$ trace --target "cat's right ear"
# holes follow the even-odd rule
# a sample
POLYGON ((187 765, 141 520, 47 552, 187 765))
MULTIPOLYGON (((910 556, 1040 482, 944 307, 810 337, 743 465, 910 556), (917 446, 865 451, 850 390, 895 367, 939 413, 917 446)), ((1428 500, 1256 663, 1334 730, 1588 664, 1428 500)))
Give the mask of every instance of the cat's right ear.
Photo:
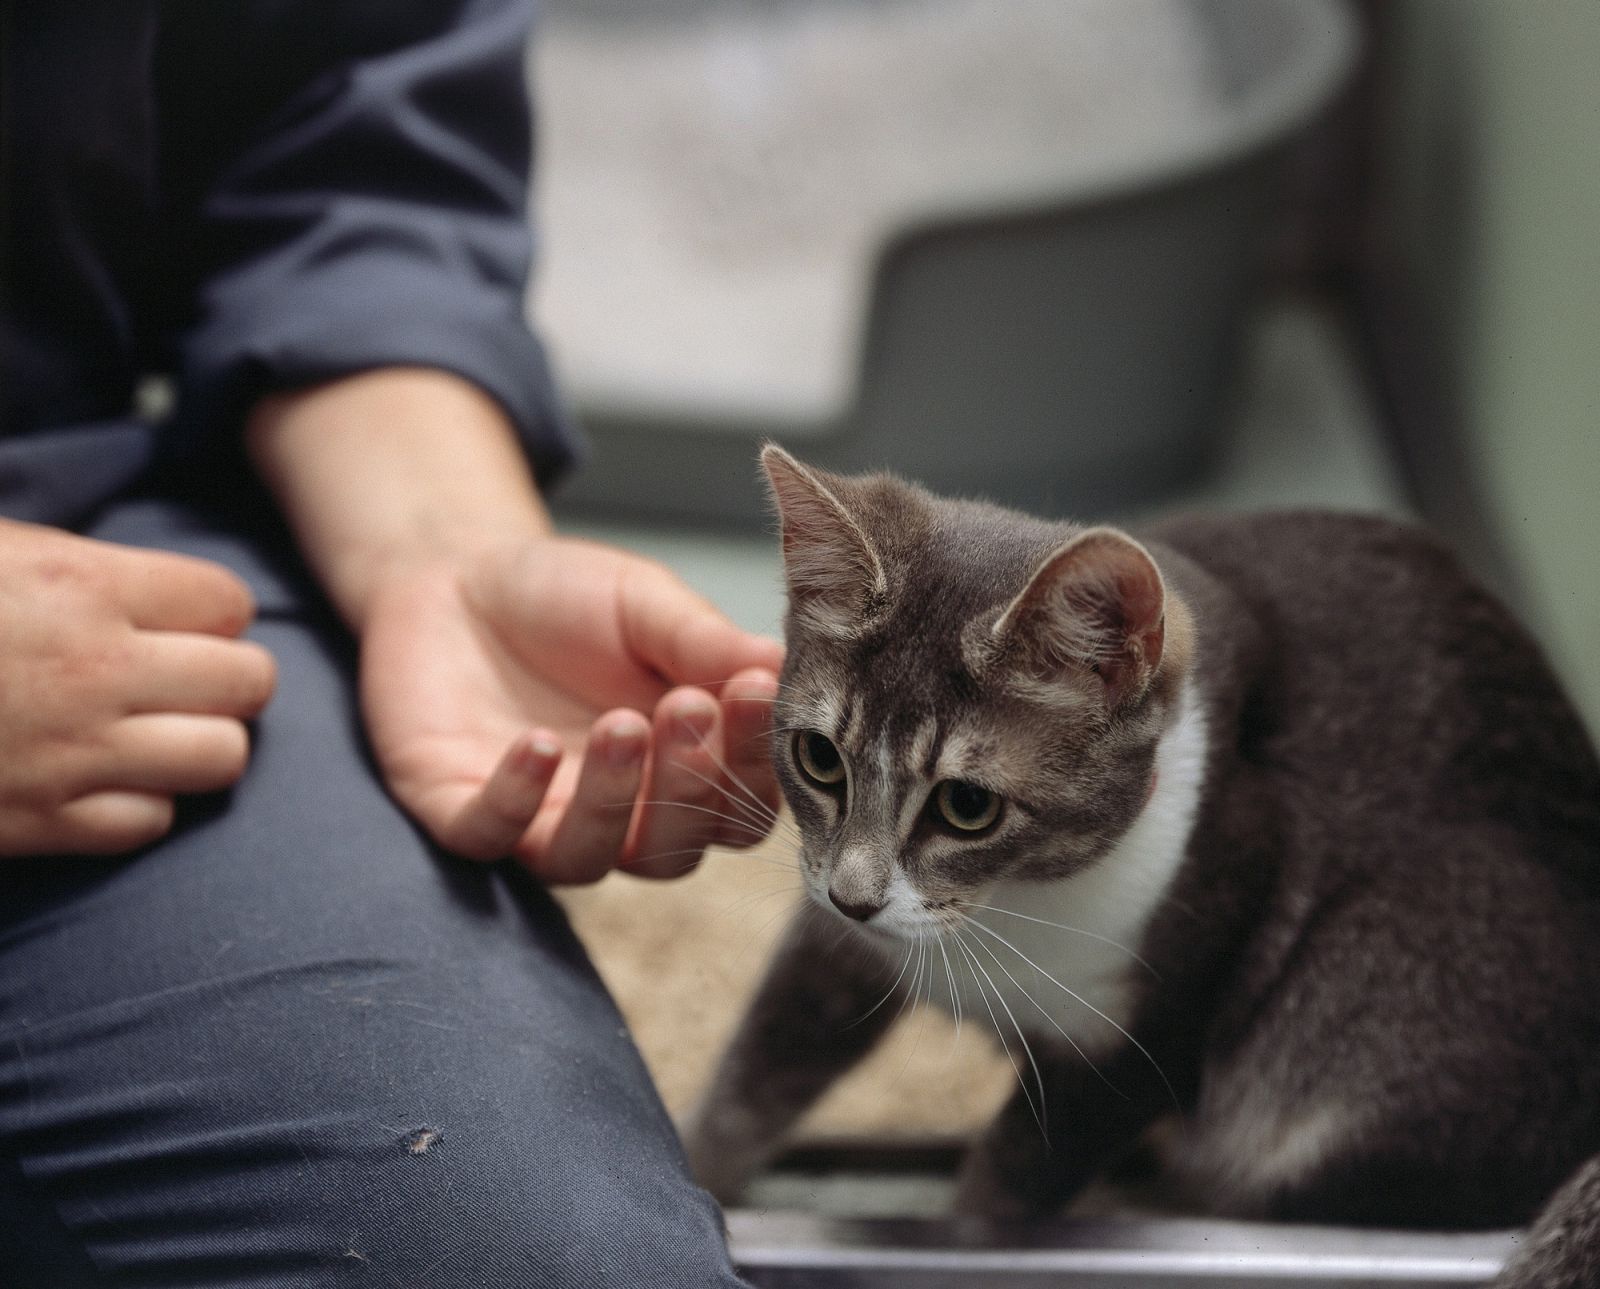
POLYGON ((812 625, 832 635, 846 636, 858 633, 874 607, 886 598, 887 584, 881 563, 862 529, 824 480, 775 444, 768 444, 760 455, 780 517, 784 567, 792 608, 812 625))
POLYGON ((1147 550, 1132 538, 1113 528, 1092 528, 1078 535, 1048 556, 990 630, 990 645, 999 656, 1010 659, 1022 678, 1050 686, 1074 677, 1096 686, 1108 709, 1115 710, 1143 696, 1161 662, 1166 641, 1168 599, 1161 574, 1147 550))

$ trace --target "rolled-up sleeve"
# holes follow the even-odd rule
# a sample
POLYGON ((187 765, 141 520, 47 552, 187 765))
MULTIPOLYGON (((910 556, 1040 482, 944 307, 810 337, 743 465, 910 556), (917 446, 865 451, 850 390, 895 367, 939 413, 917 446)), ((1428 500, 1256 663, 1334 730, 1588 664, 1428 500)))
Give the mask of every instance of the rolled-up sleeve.
MULTIPOLYGON (((242 92, 225 84, 200 39, 175 44, 186 53, 168 70, 214 86, 225 127, 196 122, 194 158, 208 169, 200 186, 192 173, 180 177, 174 189, 194 188, 191 301, 176 337, 180 390, 175 440, 233 429, 261 393, 387 365, 422 365, 449 370, 482 387, 507 411, 545 482, 573 459, 575 437, 553 384, 543 349, 525 322, 524 301, 532 244, 527 205, 531 126, 523 57, 531 15, 523 0, 415 4, 386 0, 375 4, 301 6, 304 23, 283 22, 286 5, 271 6, 259 58, 277 57, 279 70, 256 73, 242 92)), ((199 89, 188 86, 187 111, 205 112, 199 89)), ((229 41, 245 39, 235 24, 229 41)))

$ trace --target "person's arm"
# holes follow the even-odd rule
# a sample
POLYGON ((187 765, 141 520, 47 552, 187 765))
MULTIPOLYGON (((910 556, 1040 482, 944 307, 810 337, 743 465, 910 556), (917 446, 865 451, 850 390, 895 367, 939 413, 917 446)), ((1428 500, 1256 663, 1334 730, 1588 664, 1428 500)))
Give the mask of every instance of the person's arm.
POLYGON ((507 419, 493 400, 454 375, 392 367, 269 398, 256 409, 248 428, 249 453, 282 505, 312 566, 361 642, 362 704, 375 754, 393 794, 443 847, 478 859, 513 854, 550 881, 591 881, 617 865, 648 876, 685 872, 708 844, 751 842, 764 833, 776 798, 765 762, 765 730, 782 654, 778 643, 740 631, 663 567, 624 552, 554 535, 507 419))
POLYGON ((247 445, 254 465, 275 493, 312 567, 349 626, 360 634, 375 588, 393 572, 551 535, 552 527, 521 450, 497 404, 476 387, 446 373, 423 368, 386 368, 263 399, 247 425, 247 445))
POLYGON ((191 435, 229 434, 246 417, 249 452, 281 501, 308 559, 360 640, 362 701, 371 746, 392 793, 444 847, 484 859, 512 853, 552 880, 590 879, 620 863, 642 872, 682 871, 711 838, 751 839, 765 829, 721 795, 736 790, 716 762, 754 781, 756 802, 773 800, 759 736, 779 646, 747 636, 652 562, 552 535, 524 460, 550 478, 574 455, 540 347, 522 316, 531 240, 526 201, 530 135, 524 52, 530 0, 347 7, 302 1, 194 12, 164 39, 172 192, 195 192, 191 225, 172 230, 191 263, 192 282, 174 281, 184 369, 170 453, 182 454, 191 435))
POLYGON ((534 0, 469 0, 445 5, 408 0, 355 6, 312 0, 243 0, 224 6, 191 6, 163 27, 158 58, 164 232, 174 260, 154 288, 165 294, 153 316, 176 319, 173 341, 180 379, 176 416, 165 428, 164 451, 179 459, 200 440, 233 435, 257 402, 274 391, 301 389, 380 367, 413 366, 452 372, 492 396, 546 484, 572 463, 577 447, 539 342, 524 320, 524 294, 534 247, 528 204, 531 122, 525 55, 534 0))

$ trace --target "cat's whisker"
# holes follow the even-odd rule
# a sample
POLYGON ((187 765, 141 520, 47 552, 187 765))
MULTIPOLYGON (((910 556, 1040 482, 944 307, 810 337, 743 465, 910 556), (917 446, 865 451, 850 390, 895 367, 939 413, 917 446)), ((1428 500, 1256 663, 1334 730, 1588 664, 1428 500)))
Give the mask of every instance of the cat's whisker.
POLYGON ((770 835, 789 843, 784 852, 789 855, 789 862, 799 867, 798 858, 803 849, 803 840, 796 827, 791 821, 784 820, 774 827, 770 835))
POLYGON ((1109 937, 1085 929, 1051 921, 1012 910, 968 901, 958 901, 961 907, 996 913, 1044 926, 1074 933, 1119 949, 1145 969, 1157 982, 1161 979, 1160 974, 1147 960, 1126 945, 1109 937))
MULTIPOLYGON (((778 821, 778 813, 752 796, 760 810, 759 814, 748 803, 732 793, 718 781, 681 762, 672 762, 674 767, 685 772, 721 795, 731 809, 737 811, 748 824, 761 827, 764 833, 778 821)), ((718 761, 718 766, 726 775, 727 771, 718 761)), ((710 749, 702 745, 708 753, 710 749)))
MULTIPOLYGON (((897 1023, 909 1011, 914 1015, 920 1003, 920 983, 924 965, 923 946, 921 939, 913 939, 909 947, 913 955, 915 964, 910 982, 897 1019, 897 1023)), ((899 1073, 896 1077, 897 1081, 904 1076, 906 1061, 902 1061, 899 1073)))
POLYGON ((726 803, 745 817, 766 827, 770 827, 778 822, 778 811, 752 792, 725 766, 717 760, 717 767, 739 788, 739 792, 731 792, 730 788, 692 769, 690 774, 721 793, 726 803))
POLYGON ((756 835, 750 843, 733 843, 725 840, 713 841, 707 849, 714 848, 739 858, 740 862, 752 862, 778 866, 797 873, 801 870, 797 854, 800 838, 790 831, 774 829, 771 833, 756 835), (786 846, 757 846, 758 842, 775 840, 791 843, 786 846))
MULTIPOLYGON (((911 987, 904 991, 900 1004, 892 1024, 898 1025, 905 1015, 907 1008, 910 1004, 915 994, 915 977, 911 987)), ((921 946, 915 943, 908 948, 908 955, 921 946)), ((918 960, 917 973, 920 977, 921 965, 921 960, 919 956, 918 960)))
POLYGON ((959 1042, 962 1018, 960 997, 944 939, 941 935, 936 940, 944 967, 951 1001, 951 1008, 954 1025, 954 1034, 946 1056, 947 1065, 959 1042))
MULTIPOLYGON (((779 817, 779 811, 763 799, 738 776, 725 761, 718 757, 711 747, 709 741, 704 735, 699 735, 699 742, 702 749, 717 768, 740 792, 748 805, 757 816, 775 824, 779 817)), ((729 797, 731 804, 736 798, 718 783, 717 788, 729 797)))
POLYGON ((747 847, 733 852, 738 856, 741 863, 748 862, 759 863, 781 868, 798 874, 799 868, 796 858, 791 854, 783 853, 773 854, 747 847))
POLYGON ((822 918, 834 935, 829 949, 837 953, 843 945, 847 950, 860 947, 854 942, 854 934, 849 926, 843 923, 841 919, 827 914, 808 898, 803 903, 808 914, 813 915, 813 920, 818 917, 822 918))
MULTIPOLYGON (((1047 1124, 1047 1100, 1041 1072, 1023 1029, 1010 1008, 997 984, 970 946, 964 946, 967 950, 969 962, 982 975, 994 997, 1008 1018, 1033 1072, 1039 1096, 1037 1107, 1027 1092, 1025 1080, 1013 1057, 1012 1063, 1041 1133, 1048 1139, 1047 1124)), ((991 1008, 991 1017, 994 1021, 1003 1046, 1010 1047, 1000 1030, 991 1008)), ((963 943, 958 931, 957 944, 963 943)))
POLYGON ((764 902, 778 894, 794 895, 795 887, 786 881, 758 889, 748 889, 734 895, 719 909, 723 915, 731 917, 743 913, 747 906, 764 902))
POLYGON ((784 884, 757 891, 747 891, 728 901, 716 910, 715 916, 723 923, 732 923, 741 933, 741 943, 733 952, 734 959, 742 961, 765 935, 767 930, 776 919, 792 913, 792 902, 787 900, 761 920, 760 925, 752 925, 749 913, 757 907, 779 896, 792 895, 792 888, 784 884))
POLYGON ((600 807, 606 809, 632 809, 635 805, 651 807, 676 808, 704 814, 717 818, 749 832, 759 839, 768 835, 768 829, 758 827, 742 819, 719 810, 695 803, 658 799, 649 800, 608 803, 600 807))
MULTIPOLYGON (((708 848, 687 847, 669 851, 653 852, 647 855, 637 855, 619 864, 618 869, 625 872, 630 868, 646 862, 693 856, 703 855, 708 848)), ((764 864, 788 872, 796 872, 796 866, 793 860, 785 860, 777 857, 757 854, 747 850, 738 852, 740 862, 752 862, 764 864)))
POLYGON ((925 1033, 928 1013, 927 1003, 931 996, 931 964, 927 951, 927 939, 919 933, 915 939, 914 944, 917 954, 917 967, 911 988, 912 1010, 919 1020, 915 1035, 908 1046, 905 1057, 896 1078, 896 1082, 903 1080, 925 1033), (927 976, 928 1000, 923 995, 925 972, 927 976))
MULTIPOLYGON (((733 680, 739 673, 717 679, 690 679, 682 681, 681 684, 709 690, 714 692, 719 691, 733 680)), ((783 681, 774 677, 775 686, 780 693, 785 691, 794 692, 800 692, 793 683, 783 681)))
MULTIPOLYGON (((794 858, 761 853, 758 849, 747 847, 742 849, 732 850, 725 847, 719 847, 719 852, 727 855, 739 864, 756 864, 787 873, 796 878, 801 876, 799 865, 794 858)), ((798 880, 795 884, 795 889, 800 889, 798 880)))
MULTIPOLYGON (((792 877, 799 877, 799 870, 793 861, 756 854, 745 851, 738 852, 739 858, 738 863, 755 863, 788 874, 792 877)), ((793 883, 791 889, 799 890, 799 883, 793 883)))
POLYGON ((725 745, 731 748, 742 748, 768 740, 773 732, 773 728, 769 727, 745 738, 725 745))
POLYGON ((741 918, 746 911, 779 895, 793 895, 793 886, 784 884, 757 891, 745 891, 717 908, 717 916, 724 919, 741 918))
POLYGON ((651 862, 702 855, 705 848, 687 847, 675 850, 636 855, 619 863, 616 868, 625 872, 636 866, 651 862))
POLYGON ((925 936, 926 941, 931 947, 927 950, 928 968, 924 991, 924 1005, 917 1040, 919 1045, 936 1010, 937 961, 934 955, 934 949, 942 949, 936 934, 925 936))
MULTIPOLYGON (((974 972, 973 979, 993 1025, 999 1042, 1018 1079, 1020 1089, 1041 1132, 1045 1135, 1045 1128, 1040 1109, 1034 1102, 1021 1069, 999 1023, 982 981, 987 979, 989 988, 1010 1016, 1009 1011, 995 984, 962 936, 957 927, 953 932, 954 940, 974 972)), ((1013 1026, 1033 1068, 1038 1081, 1041 1107, 1044 1099, 1043 1082, 1026 1041, 1013 1017, 1013 1026)))
POLYGON ((1073 999, 1116 1029, 1149 1063, 1161 1080, 1181 1120, 1183 1112, 1181 1102, 1163 1069, 1144 1045, 1116 1020, 1095 1006, 1035 963, 1025 954, 996 931, 975 920, 968 919, 968 924, 990 936, 1019 957, 1022 961, 1073 999))
MULTIPOLYGON (((768 819, 755 819, 753 811, 739 821, 757 842, 770 835, 785 841, 797 852, 805 846, 805 841, 794 821, 784 814, 776 812, 768 819)), ((730 801, 729 805, 738 808, 736 801, 730 801)))
POLYGON ((674 768, 685 772, 717 792, 733 806, 748 810, 752 802, 764 820, 776 819, 777 811, 750 791, 744 784, 712 750, 708 739, 703 735, 699 735, 699 746, 716 768, 741 790, 742 795, 735 794, 723 782, 716 780, 684 762, 675 760, 669 763, 674 768))
POLYGON ((744 947, 740 953, 748 952, 760 938, 764 936, 773 923, 787 914, 792 915, 792 905, 785 904, 769 916, 757 927, 751 928, 744 947))
POLYGON ((918 1004, 926 1010, 927 1005, 932 1002, 932 988, 933 966, 932 956, 928 949, 929 939, 925 936, 919 935, 919 957, 925 962, 925 970, 923 974, 921 994, 917 1000, 918 1004))
MULTIPOLYGON (((675 807, 712 815, 748 833, 754 842, 775 834, 791 842, 797 847, 804 843, 792 821, 775 812, 770 820, 764 819, 754 823, 749 816, 739 817, 710 807, 688 802, 651 799, 639 802, 622 802, 606 803, 603 808, 610 809, 632 808, 636 805, 675 807)), ((685 769, 697 778, 727 795, 726 791, 703 775, 680 763, 678 768, 685 769)), ((729 805, 744 810, 743 804, 731 799, 729 805)))
MULTIPOLYGON (((1023 996, 1066 1041, 1077 1054, 1113 1093, 1125 1100, 1129 1099, 1127 1094, 1113 1084, 1066 1029, 1059 1022, 1017 978, 1005 965, 988 945, 981 941, 976 942, 1023 996)), ((972 926, 978 924, 967 919, 972 926)))
POLYGON ((883 996, 867 1011, 846 1026, 847 1030, 855 1027, 864 1022, 880 1009, 895 995, 909 965, 914 951, 914 946, 908 945, 899 973, 895 978, 883 996))

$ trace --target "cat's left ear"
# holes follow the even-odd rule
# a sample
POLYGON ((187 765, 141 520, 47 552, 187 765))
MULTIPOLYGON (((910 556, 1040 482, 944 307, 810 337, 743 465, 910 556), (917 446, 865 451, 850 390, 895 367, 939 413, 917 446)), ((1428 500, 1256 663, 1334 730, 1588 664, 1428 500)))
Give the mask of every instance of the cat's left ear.
POLYGON ((883 566, 865 532, 830 486, 827 477, 808 468, 770 442, 760 455, 780 517, 785 574, 793 608, 819 629, 837 636, 848 636, 859 630, 874 605, 882 603, 888 588, 883 566))
POLYGON ((1115 710, 1143 696, 1161 661, 1165 643, 1167 597, 1162 577, 1150 553, 1132 538, 1113 528, 1092 528, 1075 537, 1049 555, 992 627, 991 644, 1001 656, 1014 659, 1035 679, 1048 683, 1070 677, 1098 677, 1108 709, 1115 710))

